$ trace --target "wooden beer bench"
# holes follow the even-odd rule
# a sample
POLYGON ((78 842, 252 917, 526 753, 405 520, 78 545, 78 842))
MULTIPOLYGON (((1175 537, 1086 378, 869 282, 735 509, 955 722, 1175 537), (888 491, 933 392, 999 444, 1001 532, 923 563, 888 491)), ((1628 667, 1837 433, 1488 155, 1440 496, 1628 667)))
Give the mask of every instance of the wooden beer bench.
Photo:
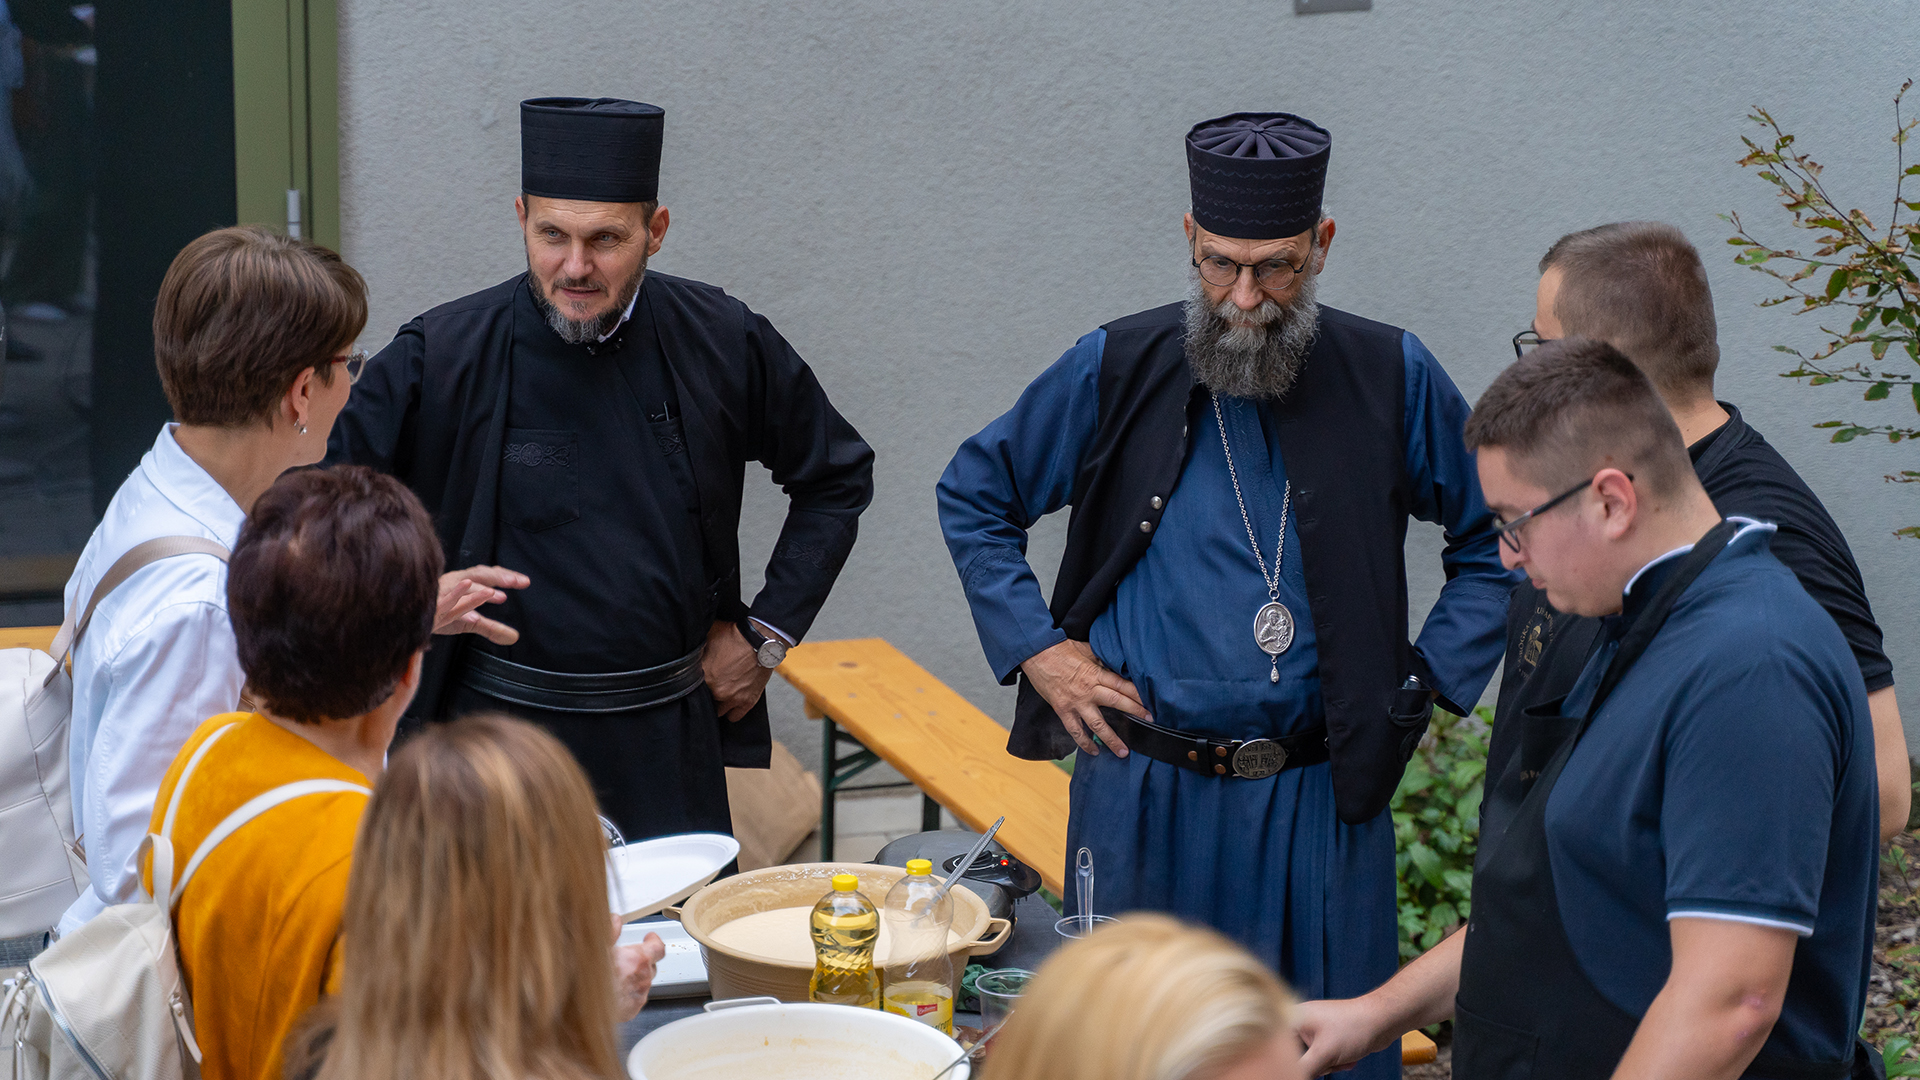
POLYGON ((14 627, 0 628, 0 649, 26 647, 46 651, 50 649, 52 641, 60 627, 54 626, 43 627, 14 627))
POLYGON ((995 841, 1039 873, 1049 890, 1063 892, 1069 776, 1051 762, 1019 760, 1006 752, 1007 730, 883 639, 808 642, 791 649, 777 672, 805 696, 807 716, 823 720, 821 859, 831 861, 835 800, 853 778, 884 759, 923 793, 922 829, 939 829, 941 806, 970 828, 981 832, 1003 814, 1007 819, 995 841))

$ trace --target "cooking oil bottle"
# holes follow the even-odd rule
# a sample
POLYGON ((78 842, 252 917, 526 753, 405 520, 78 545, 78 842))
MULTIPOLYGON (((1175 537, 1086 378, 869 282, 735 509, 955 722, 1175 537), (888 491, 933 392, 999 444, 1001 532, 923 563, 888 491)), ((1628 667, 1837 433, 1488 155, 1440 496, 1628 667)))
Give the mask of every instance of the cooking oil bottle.
POLYGON ((888 938, 888 951, 884 960, 883 1009, 923 1022, 951 1036, 953 1032, 953 996, 954 970, 947 946, 953 915, 953 897, 941 894, 941 883, 931 877, 931 862, 925 858, 909 860, 906 874, 888 892, 881 912, 888 938))
POLYGON ((880 985, 872 960, 879 929, 879 917, 872 903, 857 890, 858 880, 854 874, 834 874, 831 889, 814 907, 811 914, 811 933, 817 958, 810 984, 810 1001, 870 1008, 880 1008, 880 985))

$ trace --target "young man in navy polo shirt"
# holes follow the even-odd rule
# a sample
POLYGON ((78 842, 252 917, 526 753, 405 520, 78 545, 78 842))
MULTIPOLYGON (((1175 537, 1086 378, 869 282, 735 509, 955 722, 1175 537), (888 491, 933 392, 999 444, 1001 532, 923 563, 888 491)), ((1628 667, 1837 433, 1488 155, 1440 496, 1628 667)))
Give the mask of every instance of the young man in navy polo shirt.
POLYGON ((1679 430, 1645 375, 1612 346, 1576 337, 1544 345, 1497 378, 1465 428, 1488 504, 1501 521, 1502 555, 1561 611, 1606 618, 1599 645, 1565 701, 1543 704, 1527 721, 1565 724, 1569 734, 1533 780, 1511 822, 1476 867, 1471 923, 1365 997, 1302 1006, 1307 1072, 1318 1075, 1386 1045, 1405 1029, 1455 1017, 1454 1071, 1465 1080, 1689 1077, 1841 1080, 1866 1064, 1856 1041, 1866 990, 1877 880, 1875 750, 1864 681, 1839 629, 1769 550, 1772 526, 1737 518, 1723 521, 1695 475, 1679 430))

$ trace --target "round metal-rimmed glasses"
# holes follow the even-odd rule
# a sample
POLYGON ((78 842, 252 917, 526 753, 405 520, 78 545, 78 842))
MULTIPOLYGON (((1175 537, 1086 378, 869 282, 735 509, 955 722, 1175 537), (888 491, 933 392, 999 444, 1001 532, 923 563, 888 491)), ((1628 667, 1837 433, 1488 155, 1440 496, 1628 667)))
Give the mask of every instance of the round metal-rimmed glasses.
POLYGON ((1230 287, 1238 282, 1242 270, 1252 270, 1257 285, 1268 291, 1284 290, 1297 275, 1303 272, 1306 265, 1305 257, 1297 266, 1279 257, 1256 263, 1241 263, 1218 254, 1190 260, 1204 281, 1217 287, 1230 287))
POLYGON ((1534 349, 1552 340, 1543 338, 1534 328, 1530 327, 1517 333, 1512 337, 1511 342, 1517 358, 1523 358, 1534 349))

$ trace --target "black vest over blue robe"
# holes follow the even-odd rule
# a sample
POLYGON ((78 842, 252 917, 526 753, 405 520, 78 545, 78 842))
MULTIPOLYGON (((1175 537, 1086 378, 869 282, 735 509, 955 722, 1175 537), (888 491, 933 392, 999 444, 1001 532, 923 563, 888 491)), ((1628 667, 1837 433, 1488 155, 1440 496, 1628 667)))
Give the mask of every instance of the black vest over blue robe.
MULTIPOLYGON (((1386 807, 1404 768, 1401 731, 1388 719, 1390 697, 1416 664, 1407 636, 1408 602, 1403 548, 1412 499, 1405 469, 1405 360, 1401 330, 1323 306, 1316 341, 1294 388, 1272 408, 1292 491, 1305 577, 1315 627, 1338 814, 1352 824, 1372 819, 1386 807)), ((1109 323, 1101 366, 1098 424, 1074 485, 1071 521, 1050 607, 1056 626, 1081 642, 1153 539, 1167 496, 1178 482, 1208 393, 1192 376, 1184 351, 1184 303, 1175 303, 1109 323)), ((1022 674, 1009 752, 1030 759, 1062 758, 1075 748, 1058 717, 1022 674)), ((1168 597, 1167 604, 1205 602, 1203 597, 1168 597)))

